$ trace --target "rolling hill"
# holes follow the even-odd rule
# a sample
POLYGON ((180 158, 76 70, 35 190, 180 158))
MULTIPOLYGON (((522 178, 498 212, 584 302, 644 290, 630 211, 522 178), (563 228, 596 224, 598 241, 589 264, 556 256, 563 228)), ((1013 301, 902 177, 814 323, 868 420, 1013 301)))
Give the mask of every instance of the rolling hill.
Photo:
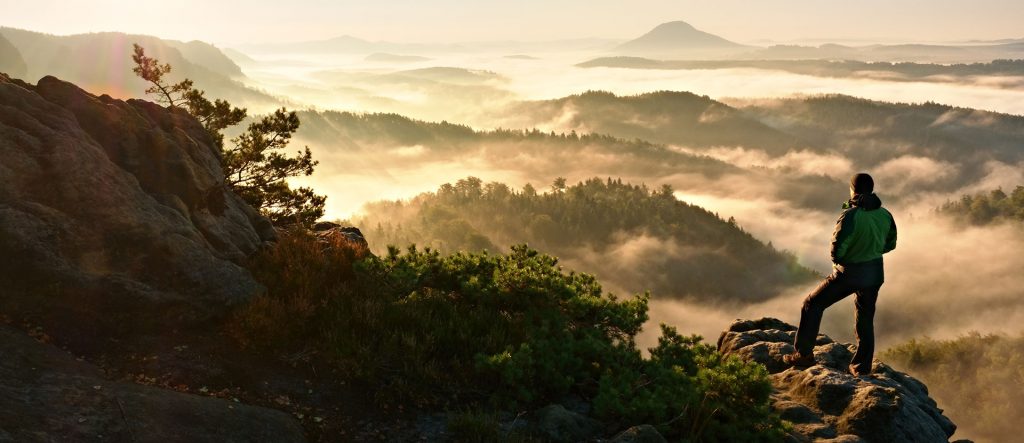
POLYGON ((486 250, 500 254, 508 245, 527 243, 557 256, 575 270, 592 273, 608 284, 627 292, 652 291, 654 297, 692 298, 717 305, 766 299, 791 285, 808 283, 816 274, 798 264, 795 257, 762 243, 736 225, 700 207, 676 200, 670 187, 653 189, 612 179, 591 178, 570 186, 558 185, 550 192, 540 193, 529 185, 518 191, 498 182, 486 183, 471 177, 441 186, 436 192, 424 193, 410 201, 385 201, 369 204, 357 224, 365 227, 366 238, 383 254, 387 245, 419 244, 445 252, 486 250))
POLYGON ((225 99, 238 106, 277 106, 281 101, 246 86, 239 81, 244 78, 241 68, 214 46, 200 41, 184 42, 162 39, 151 36, 109 32, 61 36, 11 28, 0 28, 0 33, 23 55, 26 66, 25 78, 36 79, 48 75, 56 76, 73 82, 87 89, 119 98, 136 98, 144 96, 147 84, 132 73, 131 51, 133 42, 142 45, 148 54, 173 67, 170 79, 176 81, 188 77, 212 97, 225 99))

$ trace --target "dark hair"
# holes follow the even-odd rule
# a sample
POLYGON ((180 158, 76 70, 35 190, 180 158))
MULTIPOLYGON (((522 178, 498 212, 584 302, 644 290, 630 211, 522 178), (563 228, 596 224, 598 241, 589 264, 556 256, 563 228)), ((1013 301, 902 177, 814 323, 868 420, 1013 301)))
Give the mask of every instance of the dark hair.
POLYGON ((850 183, 851 189, 857 194, 869 194, 873 192, 874 183, 872 177, 866 173, 858 173, 851 178, 850 183))

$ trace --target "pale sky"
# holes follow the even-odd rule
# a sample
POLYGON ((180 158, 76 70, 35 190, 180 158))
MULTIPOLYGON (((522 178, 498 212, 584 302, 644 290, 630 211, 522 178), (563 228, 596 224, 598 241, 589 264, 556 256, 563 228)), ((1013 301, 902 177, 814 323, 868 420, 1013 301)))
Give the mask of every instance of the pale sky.
POLYGON ((684 20, 700 29, 743 43, 785 42, 805 39, 816 40, 900 42, 949 41, 979 39, 1024 38, 1024 0, 746 0, 626 0, 358 0, 178 0, 174 1, 64 0, 0 0, 0 25, 59 34, 68 34, 101 31, 120 31, 183 40, 197 39, 228 46, 244 43, 314 40, 349 35, 370 40, 401 42, 455 42, 513 40, 532 41, 590 37, 631 39, 666 21, 684 20))

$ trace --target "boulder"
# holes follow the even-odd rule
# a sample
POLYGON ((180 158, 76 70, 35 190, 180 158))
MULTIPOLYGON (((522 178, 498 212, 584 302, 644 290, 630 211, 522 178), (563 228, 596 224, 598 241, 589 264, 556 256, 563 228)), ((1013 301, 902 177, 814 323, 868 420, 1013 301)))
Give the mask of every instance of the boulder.
POLYGON ((28 319, 68 338, 138 333, 196 324, 222 313, 263 290, 239 264, 266 242, 274 240, 274 231, 269 222, 224 186, 218 148, 202 126, 186 112, 139 100, 118 101, 107 96, 94 96, 69 83, 48 76, 32 85, 0 75, 0 196, 0 288, 0 310, 14 317, 28 319))
POLYGON ((775 391, 772 398, 773 406, 783 418, 794 424, 793 441, 866 442, 925 442, 948 441, 956 429, 956 425, 943 414, 923 383, 876 360, 871 375, 853 377, 847 369, 855 349, 853 345, 835 342, 827 336, 819 335, 814 352, 816 365, 806 369, 792 368, 782 362, 782 356, 795 351, 792 345, 797 328, 776 319, 765 318, 758 320, 737 320, 717 340, 720 352, 763 364, 770 371, 775 391))
POLYGON ((625 430, 610 440, 611 443, 667 443, 667 441, 657 430, 654 426, 646 424, 644 425, 634 426, 625 430))
POLYGON ((186 394, 132 383, 106 380, 98 368, 76 359, 55 347, 41 343, 9 327, 0 325, 0 404, 0 441, 123 441, 146 442, 248 442, 252 441, 303 442, 305 438, 298 422, 290 415, 279 411, 237 403, 230 400, 186 394))
POLYGON ((342 246, 359 250, 369 253, 369 245, 359 228, 350 226, 343 226, 339 224, 331 222, 316 222, 312 229, 318 240, 325 248, 332 248, 342 246))

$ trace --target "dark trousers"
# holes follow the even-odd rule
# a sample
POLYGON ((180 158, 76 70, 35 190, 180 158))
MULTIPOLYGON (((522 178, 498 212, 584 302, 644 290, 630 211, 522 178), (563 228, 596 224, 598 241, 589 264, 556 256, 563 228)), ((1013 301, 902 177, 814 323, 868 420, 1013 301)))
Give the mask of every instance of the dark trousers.
POLYGON ((813 355, 813 350, 820 327, 821 320, 825 309, 850 295, 855 293, 857 351, 851 362, 858 371, 870 372, 874 350, 874 341, 873 321, 878 293, 881 285, 881 261, 876 266, 864 267, 858 269, 838 270, 829 276, 813 291, 804 299, 799 327, 795 342, 795 347, 801 355, 813 355))

